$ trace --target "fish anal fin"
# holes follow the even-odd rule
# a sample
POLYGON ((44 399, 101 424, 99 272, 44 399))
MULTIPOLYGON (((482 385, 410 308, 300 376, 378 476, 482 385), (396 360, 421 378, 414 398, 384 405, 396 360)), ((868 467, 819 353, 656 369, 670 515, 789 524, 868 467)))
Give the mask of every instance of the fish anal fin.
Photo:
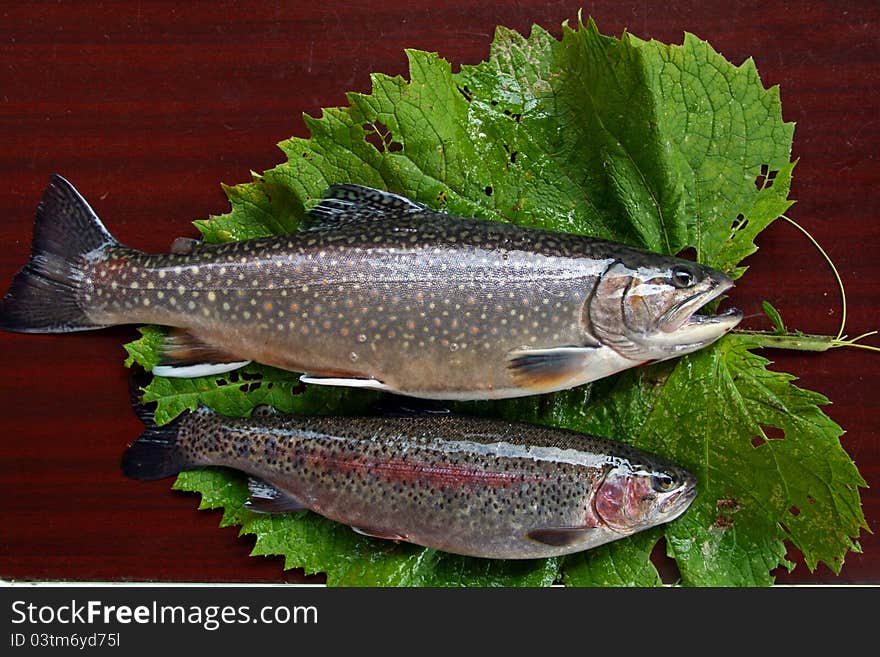
POLYGON ((561 347, 545 349, 526 349, 514 350, 508 353, 508 369, 515 382, 523 387, 541 389, 552 387, 579 376, 587 368, 587 360, 595 353, 598 346, 561 347))
POLYGON ((208 343, 184 329, 174 328, 166 335, 160 348, 161 360, 152 370, 155 375, 173 378, 189 378, 220 374, 246 366, 250 361, 229 353, 223 349, 208 343))
POLYGON ((247 481, 250 495, 245 504, 246 508, 257 513, 282 513, 299 511, 309 509, 309 506, 291 494, 281 490, 266 481, 252 477, 247 481))
POLYGON ((351 526, 352 530, 360 534, 373 538, 396 541, 407 541, 406 537, 400 534, 379 530, 361 527, 351 526))
POLYGON ((527 534, 528 538, 547 545, 555 547, 565 547, 573 545, 583 540, 586 534, 595 528, 588 526, 580 527, 558 527, 542 528, 530 530, 527 534))

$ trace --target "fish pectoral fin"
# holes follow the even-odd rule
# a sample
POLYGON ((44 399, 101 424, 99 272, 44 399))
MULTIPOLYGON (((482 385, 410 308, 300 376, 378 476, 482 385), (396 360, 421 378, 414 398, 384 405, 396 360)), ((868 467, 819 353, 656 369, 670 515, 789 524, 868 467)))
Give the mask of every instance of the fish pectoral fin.
POLYGON ((202 376, 222 374, 245 366, 251 362, 229 353, 220 348, 207 343, 183 329, 172 329, 165 337, 160 349, 160 363, 152 368, 152 374, 172 378, 192 378, 202 376))
POLYGON ((508 353, 508 369, 516 382, 526 388, 548 388, 575 377, 586 369, 586 361, 600 345, 594 346, 577 346, 527 350, 523 349, 514 350, 508 353))
POLYGON ((386 391, 391 389, 380 381, 375 379, 365 378, 350 378, 342 377, 324 376, 316 374, 304 374, 299 378, 302 383, 317 385, 332 386, 338 386, 381 390, 386 391))
POLYGON ((558 527, 534 529, 527 532, 527 537, 535 541, 554 547, 566 547, 582 541, 587 533, 595 528, 588 526, 582 527, 558 527))
POLYGON ((351 526, 352 530, 360 534, 370 537, 380 539, 398 541, 405 541, 407 540, 405 536, 395 533, 376 530, 361 527, 351 526))
POLYGON ((252 511, 259 513, 280 513, 291 512, 310 509, 308 506, 291 494, 281 490, 265 481, 251 476, 248 480, 250 495, 244 506, 252 511))
POLYGON ((341 224, 390 216, 398 216, 426 211, 428 207, 399 195, 368 187, 351 184, 336 184, 329 187, 322 201, 309 211, 309 228, 316 229, 337 226, 341 224))

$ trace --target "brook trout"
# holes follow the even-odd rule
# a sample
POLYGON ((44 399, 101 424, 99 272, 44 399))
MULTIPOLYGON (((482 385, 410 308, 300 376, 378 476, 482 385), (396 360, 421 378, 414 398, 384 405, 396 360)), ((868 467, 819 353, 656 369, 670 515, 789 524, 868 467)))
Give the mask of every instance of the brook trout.
POLYGON ((144 481, 169 477, 184 469, 215 465, 232 467, 251 475, 249 508, 256 511, 281 512, 308 509, 372 537, 403 541, 458 554, 492 558, 517 559, 548 557, 585 550, 677 518, 696 497, 695 478, 682 468, 623 444, 566 430, 450 415, 431 415, 420 417, 299 417, 265 411, 247 419, 221 416, 204 407, 158 428, 145 407, 136 407, 147 429, 124 455, 122 467, 127 476, 144 481))
POLYGON ((311 213, 317 225, 287 236, 213 245, 178 239, 171 254, 149 255, 119 245, 76 190, 61 177, 53 175, 37 210, 31 259, 16 276, 0 306, 0 329, 22 332, 69 332, 129 323, 143 323, 177 327, 166 339, 163 363, 152 371, 161 376, 196 376, 229 371, 254 361, 302 373, 306 383, 372 388, 423 398, 467 400, 525 396, 573 387, 646 362, 687 354, 715 341, 739 322, 742 314, 735 310, 713 316, 694 313, 734 285, 726 274, 694 263, 584 236, 529 229, 503 223, 451 216, 391 193, 353 185, 334 185, 311 213))

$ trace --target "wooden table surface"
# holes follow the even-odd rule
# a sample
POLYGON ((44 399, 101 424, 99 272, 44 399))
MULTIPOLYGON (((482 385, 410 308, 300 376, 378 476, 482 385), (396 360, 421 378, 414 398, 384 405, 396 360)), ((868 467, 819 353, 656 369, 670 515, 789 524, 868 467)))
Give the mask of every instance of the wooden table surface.
MULTIPOLYGON (((184 2, 0 3, 0 265, 0 285, 3 289, 28 256, 33 213, 50 171, 70 178, 121 242, 148 251, 166 251, 173 237, 198 235, 189 222, 228 209, 219 183, 240 183, 283 159, 275 144, 290 135, 307 136, 300 113, 345 104, 345 91, 369 91, 369 73, 406 74, 405 47, 434 51, 458 64, 485 60, 496 24, 526 32, 536 22, 558 36, 563 19, 575 20, 580 3, 553 0, 418 2, 363 0, 359 2, 184 2)), ((0 334, 0 578, 17 580, 304 581, 301 571, 283 571, 280 558, 249 558, 253 537, 238 538, 236 528, 218 529, 219 512, 196 512, 197 498, 170 491, 170 481, 137 483, 124 479, 117 465, 124 447, 141 432, 129 405, 122 344, 136 336, 132 326, 63 336, 0 334)), ((786 3, 770 0, 739 2, 593 2, 586 8, 607 35, 628 30, 639 36, 680 44, 684 30, 698 34, 735 64, 753 56, 766 86, 780 84, 784 119, 796 122, 793 155, 798 158, 790 214, 817 238, 837 264, 848 290, 850 336, 880 327, 878 285, 880 106, 880 7, 875 1, 786 3)), ((800 377, 799 384, 832 398, 828 414, 848 431, 842 441, 871 487, 861 494, 872 534, 862 533, 863 554, 850 554, 839 577, 822 565, 812 575, 801 560, 793 573, 779 572, 781 582, 880 583, 880 452, 878 402, 880 355, 851 349, 819 355, 767 352, 778 368, 800 377)), ((833 278, 818 253, 791 227, 778 222, 759 237, 760 251, 746 262, 751 268, 732 294, 733 303, 754 316, 765 298, 778 307, 789 326, 809 332, 836 333, 841 309, 833 278)), ((744 325, 768 328, 757 316, 744 325)))

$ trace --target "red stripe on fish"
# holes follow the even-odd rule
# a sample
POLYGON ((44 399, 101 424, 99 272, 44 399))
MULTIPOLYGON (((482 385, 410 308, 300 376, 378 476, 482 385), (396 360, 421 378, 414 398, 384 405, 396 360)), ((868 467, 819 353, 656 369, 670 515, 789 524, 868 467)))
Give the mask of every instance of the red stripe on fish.
POLYGON ((313 454, 302 457, 318 467, 333 468, 342 473, 358 471, 372 473, 390 481, 413 483, 430 483, 443 486, 494 487, 508 487, 525 483, 539 483, 545 478, 532 474, 478 470, 473 467, 447 464, 439 465, 398 459, 380 460, 357 457, 349 459, 313 454))

